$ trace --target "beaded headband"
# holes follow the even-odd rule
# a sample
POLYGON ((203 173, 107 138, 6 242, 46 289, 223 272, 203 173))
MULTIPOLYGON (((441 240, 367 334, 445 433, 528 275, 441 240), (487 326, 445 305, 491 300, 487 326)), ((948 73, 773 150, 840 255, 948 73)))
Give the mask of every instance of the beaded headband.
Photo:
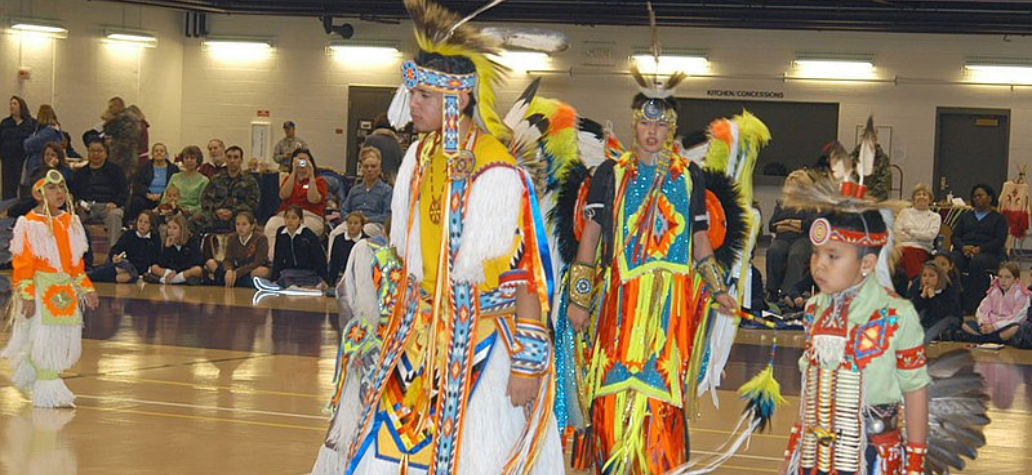
MULTIPOLYGON (((815 220, 810 229, 809 236, 812 243, 816 246, 821 246, 831 241, 836 241, 863 247, 880 247, 885 245, 888 241, 888 232, 876 233, 871 233, 867 231, 856 231, 833 227, 829 221, 825 218, 820 218, 815 220)), ((864 220, 862 214, 860 219, 864 220)), ((864 223, 866 229, 866 221, 864 223)))

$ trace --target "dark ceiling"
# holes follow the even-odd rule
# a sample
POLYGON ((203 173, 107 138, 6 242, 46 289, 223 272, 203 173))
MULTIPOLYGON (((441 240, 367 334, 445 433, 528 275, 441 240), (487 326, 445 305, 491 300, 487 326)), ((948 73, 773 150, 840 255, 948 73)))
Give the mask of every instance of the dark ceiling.
MULTIPOLYGON (((902 32, 994 34, 1032 34, 1032 1, 1020 0, 763 0, 691 1, 687 0, 652 0, 660 24, 669 26, 902 32)), ((197 12, 244 14, 350 18, 394 22, 407 17, 400 0, 100 0, 126 4, 154 6, 197 12)), ((589 25, 646 25, 647 17, 644 0, 509 0, 480 16, 483 21, 550 23, 589 25)), ((458 12, 468 13, 485 4, 488 0, 441 0, 443 4, 458 12)))

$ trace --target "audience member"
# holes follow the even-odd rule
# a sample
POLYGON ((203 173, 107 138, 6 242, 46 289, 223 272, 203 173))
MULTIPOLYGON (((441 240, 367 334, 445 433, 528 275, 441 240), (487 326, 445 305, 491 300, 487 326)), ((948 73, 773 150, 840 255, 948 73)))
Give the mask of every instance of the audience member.
POLYGON ((257 180, 250 174, 243 170, 243 150, 238 146, 233 146, 225 151, 225 167, 213 177, 205 188, 201 198, 202 211, 192 217, 190 223, 192 231, 197 234, 212 233, 225 233, 232 232, 234 228, 234 216, 243 211, 255 212, 260 200, 260 189, 257 180))
POLYGON ((235 218, 235 228, 236 234, 227 240, 224 259, 220 262, 210 258, 205 264, 206 278, 216 284, 228 287, 252 287, 253 277, 269 278, 270 274, 268 255, 269 244, 267 238, 262 234, 255 232, 256 222, 254 213, 246 210, 238 212, 235 218))
POLYGON ((912 283, 908 292, 908 298, 918 312, 922 326, 927 330, 945 320, 952 322, 946 327, 935 337, 945 334, 949 335, 954 334, 958 329, 963 318, 960 301, 960 296, 955 287, 950 281, 946 271, 932 259, 922 264, 922 271, 919 277, 912 283))
POLYGON ((158 142, 153 145, 149 160, 134 176, 131 199, 129 209, 129 216, 136 216, 144 210, 153 210, 160 206, 162 198, 172 176, 180 171, 179 167, 169 161, 167 147, 162 143, 158 142))
POLYGON ((191 145, 184 148, 181 153, 182 161, 181 171, 173 175, 169 182, 168 187, 175 187, 181 195, 177 205, 183 210, 185 215, 189 217, 202 211, 201 196, 209 181, 207 177, 199 173, 199 168, 203 163, 203 155, 199 147, 191 145))
POLYGON ((200 173, 211 179, 226 167, 226 148, 224 143, 221 139, 213 138, 208 142, 207 147, 209 154, 209 160, 204 163, 199 169, 200 173))
POLYGON ((933 249, 934 242, 939 233, 941 225, 941 216, 929 208, 934 199, 931 188, 924 184, 917 184, 912 193, 912 207, 900 211, 895 221, 895 239, 899 243, 900 259, 900 266, 905 272, 907 279, 913 279, 922 273, 923 265, 929 258, 933 249))
POLYGON ((350 190, 342 208, 342 213, 349 214, 354 211, 361 211, 370 222, 382 224, 391 211, 392 188, 380 179, 381 173, 381 159, 379 150, 372 147, 363 147, 360 153, 361 172, 362 180, 356 183, 350 190))
POLYGON ((975 341, 992 341, 1001 340, 1009 343, 1018 333, 1021 324, 1027 318, 1032 291, 1028 290, 1020 281, 1020 269, 1016 262, 1004 262, 999 265, 998 274, 978 308, 976 313, 974 322, 965 322, 962 327, 965 332, 973 337, 975 341))
POLYGON ((270 217, 265 226, 265 233, 270 243, 274 245, 278 229, 284 225, 284 213, 289 206, 298 205, 303 211, 303 219, 306 227, 320 237, 325 234, 324 216, 325 212, 325 198, 328 192, 328 185, 324 179, 316 176, 317 166, 310 152, 306 149, 299 149, 294 152, 291 161, 290 175, 284 179, 279 190, 279 196, 282 201, 279 210, 276 215, 270 217))
MULTIPOLYGON (((768 300, 775 302, 802 278, 809 266, 811 247, 809 236, 809 228, 814 218, 812 212, 803 210, 786 208, 779 199, 769 222, 769 230, 775 235, 766 254, 766 260, 768 300)), ((811 183, 812 181, 806 170, 795 170, 786 179, 786 186, 790 183, 811 183)))
POLYGON ((182 215, 175 215, 167 223, 166 235, 161 253, 157 263, 153 264, 143 278, 147 282, 152 283, 175 284, 187 283, 193 285, 200 283, 203 275, 202 265, 203 261, 198 241, 191 236, 186 220, 182 215))
POLYGON ((997 196, 995 190, 987 184, 979 184, 972 187, 971 196, 974 210, 961 214, 952 230, 952 258, 962 275, 966 274, 963 280, 964 297, 963 302, 966 313, 970 314, 974 312, 981 298, 985 295, 990 283, 990 274, 1004 258, 1004 247, 1008 230, 1007 222, 1004 216, 995 210, 997 196))
POLYGON ((19 186, 26 157, 24 142, 36 130, 36 121, 32 118, 27 103, 20 96, 12 96, 10 100, 10 115, 0 122, 0 162, 2 162, 2 196, 5 201, 19 196, 19 186))
POLYGON ((61 143, 63 150, 64 148, 65 156, 69 159, 82 159, 83 157, 75 150, 71 140, 70 134, 63 130, 61 143))
POLYGON ((135 217, 135 230, 125 233, 110 250, 110 262, 97 268, 88 275, 95 282, 107 282, 128 283, 135 282, 140 276, 142 272, 146 272, 159 260, 162 250, 162 244, 157 227, 157 218, 153 211, 144 209, 135 217))
MULTIPOLYGON (((43 178, 50 169, 57 169, 65 179, 66 183, 71 183, 72 171, 66 164, 61 146, 54 142, 44 145, 43 156, 43 166, 37 169, 30 179, 32 184, 43 178)), ((7 218, 15 218, 23 216, 33 209, 37 203, 30 193, 21 196, 7 209, 7 218)), ((66 203, 63 208, 67 210, 74 209, 73 206, 66 203)))
POLYGON ((138 116, 128 111, 123 100, 119 97, 114 97, 109 100, 108 108, 102 116, 103 122, 103 134, 108 139, 110 160, 115 164, 119 166, 125 175, 127 181, 131 179, 138 167, 139 159, 139 147, 142 130, 142 121, 138 116))
POLYGON ((63 137, 60 128, 61 127, 54 110, 49 104, 42 104, 36 116, 37 126, 35 130, 23 143, 26 158, 23 166, 21 183, 22 189, 22 194, 30 194, 30 187, 35 182, 30 180, 38 169, 42 167, 44 147, 50 142, 60 143, 63 137))
POLYGON ((780 303, 785 312, 798 312, 803 311, 807 300, 816 293, 817 285, 808 269, 800 280, 787 289, 780 303))
POLYGON ((328 284, 335 284, 343 273, 347 262, 353 248, 357 242, 368 237, 362 230, 367 221, 361 211, 353 211, 347 215, 347 219, 330 233, 329 246, 329 274, 328 284))
POLYGON ((284 288, 293 286, 327 288, 327 259, 318 237, 302 222, 303 210, 299 205, 289 205, 284 214, 284 225, 278 228, 275 239, 272 274, 271 278, 284 288))
POLYGON ((155 210, 163 222, 167 222, 172 217, 176 215, 183 215, 183 211, 180 205, 181 195, 179 189, 174 185, 170 184, 166 189, 162 197, 161 202, 155 210))
POLYGON ((88 165, 74 171, 71 183, 71 192, 74 198, 78 200, 78 208, 84 222, 104 222, 110 242, 117 242, 121 235, 124 215, 124 207, 128 200, 129 189, 124 171, 116 164, 108 161, 108 149, 103 139, 95 136, 88 145, 88 165))
POLYGON ((960 273, 956 266, 950 253, 940 251, 935 253, 932 259, 939 267, 943 269, 950 283, 957 291, 958 295, 963 296, 964 290, 960 273))
MULTIPOLYGON (((378 149, 382 159, 381 164, 384 180, 392 186, 405 153, 401 147, 399 138, 390 124, 385 113, 381 113, 373 120, 373 132, 365 138, 363 146, 372 147, 378 149)), ((359 162, 361 165, 361 153, 359 162)))
POLYGON ((150 125, 141 109, 134 104, 127 107, 127 111, 137 117, 140 121, 140 134, 138 142, 137 157, 138 158, 137 165, 139 169, 150 160, 149 154, 150 150, 149 139, 149 127, 150 125))
POLYGON ((275 146, 273 156, 274 160, 279 164, 281 170, 289 170, 292 166, 291 160, 297 150, 309 148, 304 140, 296 136, 296 125, 294 121, 286 121, 283 126, 285 137, 278 142, 275 146))

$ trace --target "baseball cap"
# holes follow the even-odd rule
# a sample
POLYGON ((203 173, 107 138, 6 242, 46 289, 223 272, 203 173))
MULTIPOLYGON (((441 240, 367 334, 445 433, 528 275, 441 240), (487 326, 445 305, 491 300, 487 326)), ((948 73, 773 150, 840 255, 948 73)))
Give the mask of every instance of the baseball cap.
POLYGON ((286 128, 296 128, 296 125, 294 121, 290 120, 284 122, 283 127, 286 128))

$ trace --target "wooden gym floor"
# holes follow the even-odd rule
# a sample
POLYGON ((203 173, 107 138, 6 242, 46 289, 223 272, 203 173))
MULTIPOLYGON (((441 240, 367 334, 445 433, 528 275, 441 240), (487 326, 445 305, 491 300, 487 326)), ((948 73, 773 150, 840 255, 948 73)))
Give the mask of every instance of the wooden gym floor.
MULTIPOLYGON (((64 378, 78 397, 76 410, 34 410, 10 384, 10 368, 0 363, 0 474, 22 475, 218 474, 223 475, 299 475, 309 471, 327 426, 321 411, 331 391, 331 380, 338 339, 335 306, 331 299, 273 297, 252 305, 252 291, 202 287, 142 285, 98 285, 102 308, 87 315, 83 358, 64 378)), ((1032 453, 1027 448, 1032 438, 1032 351, 1006 349, 998 351, 977 350, 976 358, 992 394, 992 424, 987 427, 988 445, 963 474, 1025 474, 1032 463, 1032 453)), ((795 365, 802 336, 797 332, 741 331, 728 366, 725 387, 734 389, 766 363, 771 337, 778 336, 777 373, 790 402, 776 419, 773 433, 754 436, 749 446, 714 474, 776 473, 797 402, 799 375, 795 365)), ((721 391, 719 410, 704 398, 700 419, 691 424, 693 457, 709 455, 725 438, 742 410, 733 391, 721 391)), ((936 355, 949 345, 935 345, 931 352, 936 355)), ((0 346, 10 335, 0 332, 0 346)))

